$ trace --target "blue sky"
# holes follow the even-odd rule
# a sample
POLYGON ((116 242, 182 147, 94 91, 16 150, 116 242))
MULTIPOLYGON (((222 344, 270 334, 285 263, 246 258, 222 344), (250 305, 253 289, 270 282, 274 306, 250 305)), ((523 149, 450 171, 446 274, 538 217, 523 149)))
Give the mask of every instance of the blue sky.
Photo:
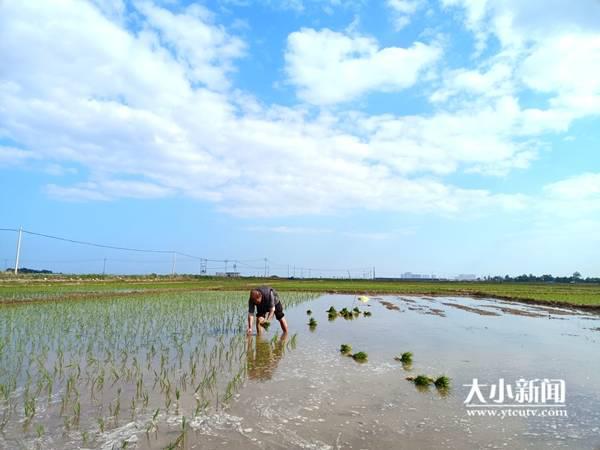
MULTIPOLYGON (((378 2, 331 0, 246 1, 242 0, 183 1, 55 0, 47 1, 8 1, 0 3, 0 228, 16 228, 117 246, 174 250, 212 259, 238 261, 237 268, 246 273, 261 273, 267 256, 271 272, 286 275, 289 268, 312 268, 311 275, 361 275, 374 266, 379 275, 395 275, 408 271, 446 276, 535 273, 598 275, 600 208, 600 5, 596 0, 528 0, 391 0, 378 2)), ((22 265, 66 271, 100 271, 105 257, 111 273, 170 272, 170 255, 128 253, 73 245, 25 235, 22 265)), ((0 232, 0 263, 12 264, 15 251, 15 232, 0 232)), ((179 272, 198 272, 199 261, 180 257, 176 265, 179 272)), ((213 262, 209 270, 223 270, 223 263, 213 262)))

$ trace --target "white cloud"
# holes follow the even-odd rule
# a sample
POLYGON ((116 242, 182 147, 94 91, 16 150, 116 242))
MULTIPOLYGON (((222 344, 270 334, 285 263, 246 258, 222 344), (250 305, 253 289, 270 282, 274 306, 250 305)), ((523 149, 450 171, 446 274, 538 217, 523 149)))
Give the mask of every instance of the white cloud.
POLYGON ((49 196, 63 200, 70 201, 107 201, 111 198, 106 194, 98 190, 96 185, 89 183, 83 183, 74 186, 64 187, 58 186, 54 184, 49 184, 45 186, 45 191, 49 196))
POLYGON ((423 6, 423 0, 387 0, 386 3, 389 8, 393 11, 393 20, 394 26, 397 31, 407 26, 411 20, 411 16, 415 14, 420 7, 423 6))
POLYGON ((594 0, 583 0, 576 2, 531 0, 526 2, 514 0, 441 0, 445 6, 460 6, 465 12, 465 26, 474 32, 480 51, 491 36, 495 37, 500 47, 497 53, 483 60, 476 69, 466 68, 447 70, 442 78, 441 86, 430 97, 431 102, 465 105, 476 101, 488 104, 503 96, 519 97, 533 93, 537 94, 537 105, 521 111, 517 135, 541 135, 548 132, 566 132, 575 119, 600 114, 600 80, 595 74, 600 73, 600 3, 594 0))
POLYGON ((600 73, 600 26, 595 33, 570 33, 548 38, 534 47, 524 61, 521 68, 521 77, 526 86, 536 91, 553 95, 552 107, 572 111, 574 115, 600 114, 600 77, 595 75, 600 73))
POLYGON ((558 200, 575 201, 591 201, 600 202, 600 173, 586 173, 575 176, 549 184, 545 186, 545 190, 549 197, 558 200))
POLYGON ((140 199, 165 197, 171 193, 170 189, 159 185, 146 182, 126 180, 102 180, 100 181, 78 183, 72 186, 67 187, 50 184, 46 186, 46 192, 52 197, 64 200, 75 201, 98 200, 109 200, 117 198, 136 198, 140 199))
POLYGON ((138 4, 138 10, 145 15, 147 26, 158 33, 160 41, 174 49, 178 62, 185 68, 189 80, 206 84, 209 88, 222 89, 228 86, 226 75, 232 68, 232 61, 244 54, 245 44, 240 39, 230 36, 222 27, 212 24, 211 14, 204 8, 196 4, 187 7, 183 13, 175 14, 165 9, 155 6, 148 2, 138 4))
MULTIPOLYGON (((518 0, 441 0, 447 6, 461 6, 466 12, 465 25, 474 32, 477 38, 487 39, 493 34, 499 41, 501 49, 498 55, 504 55, 503 65, 510 64, 516 80, 527 88, 555 96, 552 107, 563 107, 583 114, 600 112, 600 82, 597 76, 590 75, 600 72, 600 2, 593 0, 581 0, 574 2, 559 0, 530 0, 525 2, 518 0)), ((467 80, 467 87, 477 86, 477 77, 467 80)), ((494 80, 493 72, 488 72, 489 81, 494 80)))
POLYGON ((0 145, 0 167, 15 166, 20 166, 27 162, 37 159, 38 155, 34 152, 20 149, 12 147, 4 146, 0 145))
POLYGON ((281 225, 283 226, 252 226, 245 228, 249 231, 253 231, 269 233, 286 234, 322 234, 331 233, 333 230, 325 228, 301 227, 289 226, 281 225))
MULTIPOLYGON (((404 211, 448 215, 476 212, 521 209, 529 203, 525 196, 495 194, 483 189, 468 189, 446 183, 441 176, 463 170, 499 174, 528 165, 534 155, 534 145, 527 141, 529 134, 556 127, 562 117, 534 110, 523 110, 511 96, 498 97, 490 104, 465 106, 454 112, 439 111, 427 116, 368 116, 354 112, 331 114, 324 111, 315 116, 301 107, 294 108, 262 104, 249 94, 227 88, 232 62, 244 46, 202 10, 187 9, 177 15, 143 3, 138 33, 127 30, 84 1, 1 2, 0 6, 0 57, 4 64, 0 82, 0 119, 2 135, 22 148, 18 154, 38 158, 48 164, 78 167, 88 177, 73 184, 58 181, 46 188, 51 197, 74 200, 108 200, 121 197, 149 198, 182 195, 214 203, 218 209, 237 215, 274 217, 355 209, 404 211), (178 25, 185 26, 190 36, 210 35, 195 48, 178 33, 178 25)), ((331 85, 330 101, 359 95, 372 90, 398 89, 413 82, 425 60, 432 62, 438 55, 438 49, 418 43, 406 49, 392 47, 381 49, 373 39, 325 31, 303 30, 299 34, 330 35, 344 48, 342 60, 326 68, 338 74, 348 69, 353 76, 340 78, 348 83, 334 83, 335 76, 327 73, 325 84, 312 86, 311 95, 331 85), (373 73, 371 65, 384 75, 373 73)), ((336 45, 321 50, 339 55, 336 45)))
POLYGON ((439 112, 429 117, 415 116, 390 117, 386 116, 366 118, 362 121, 362 126, 367 128, 372 137, 370 143, 379 157, 400 173, 429 172, 441 175, 453 173, 462 168, 468 171, 497 175, 504 175, 514 168, 526 168, 536 155, 536 145, 527 139, 516 142, 513 138, 523 132, 525 112, 521 110, 516 99, 509 97, 503 97, 490 104, 479 105, 451 112, 439 112))
POLYGON ((491 66, 483 69, 466 69, 464 68, 447 71, 443 77, 444 81, 442 87, 431 94, 430 100, 434 102, 444 102, 454 96, 464 94, 478 98, 485 97, 495 98, 513 94, 513 67, 509 62, 501 61, 496 61, 491 66))
POLYGON ((437 46, 416 42, 410 48, 392 47, 380 48, 376 40, 367 36, 346 34, 324 29, 319 31, 305 28, 289 35, 285 57, 286 69, 290 82, 297 86, 299 97, 313 104, 322 105, 346 102, 357 98, 371 91, 393 92, 405 89, 417 83, 419 74, 434 63, 441 55, 441 49, 437 46))
POLYGON ((362 240, 381 241, 388 240, 396 237, 395 233, 389 232, 342 232, 341 234, 346 237, 352 238, 354 240, 362 240))
POLYGON ((389 231, 381 232, 349 231, 338 231, 333 229, 327 228, 301 227, 281 225, 283 226, 251 226, 246 228, 246 230, 259 232, 281 234, 300 234, 304 235, 323 234, 336 234, 345 237, 362 240, 387 240, 401 236, 406 236, 415 234, 415 229, 394 229, 389 231))
POLYGON ((124 0, 92 0, 92 4, 93 2, 99 10, 103 12, 107 17, 118 21, 122 21, 126 12, 127 8, 124 0))
POLYGON ((528 42, 542 41, 548 38, 578 30, 597 31, 600 26, 600 3, 595 0, 578 0, 574 2, 558 0, 441 0, 442 5, 449 7, 459 7, 465 11, 464 24, 480 38, 493 33, 499 38, 503 46, 521 46, 528 42))
POLYGON ((55 163, 50 163, 43 168, 43 172, 49 175, 58 177, 63 176, 69 174, 74 175, 72 174, 77 174, 77 169, 70 167, 65 167, 55 163))
POLYGON ((298 14, 303 13, 312 12, 316 9, 321 9, 327 14, 333 14, 336 9, 348 9, 357 10, 361 8, 366 4, 366 0, 220 0, 220 3, 226 6, 232 5, 246 7, 254 7, 258 4, 270 7, 276 10, 289 10, 298 14))

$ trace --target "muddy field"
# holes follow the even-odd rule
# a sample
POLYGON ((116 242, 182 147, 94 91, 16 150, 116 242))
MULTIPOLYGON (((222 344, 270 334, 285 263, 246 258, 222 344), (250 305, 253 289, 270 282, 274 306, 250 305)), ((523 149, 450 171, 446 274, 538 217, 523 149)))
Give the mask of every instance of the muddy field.
POLYGON ((95 301, 35 304, 3 308, 0 326, 0 449, 141 448, 324 448, 598 448, 600 444, 600 392, 598 346, 600 342, 600 316, 593 313, 546 306, 516 304, 498 300, 449 297, 397 296, 372 297, 365 304, 352 295, 283 294, 291 333, 283 338, 276 322, 262 337, 244 335, 246 297, 243 293, 193 292, 95 301), (529 416, 472 415, 473 405, 464 403, 477 377, 488 405, 518 404, 511 409, 536 409, 516 400, 499 403, 499 380, 515 385, 518 380, 564 380, 564 400, 558 409, 548 401, 529 416), (450 377, 450 387, 439 389, 434 385, 419 387, 411 380, 420 375, 450 377), (368 360, 361 362, 340 352, 341 343, 351 345, 351 354, 365 352, 368 360), (413 353, 412 362, 404 363, 394 359, 405 352, 413 353), (488 394, 492 384, 497 386, 494 400, 488 394), (309 328, 310 317, 318 324, 309 328), (331 306, 337 313, 327 314, 331 306))

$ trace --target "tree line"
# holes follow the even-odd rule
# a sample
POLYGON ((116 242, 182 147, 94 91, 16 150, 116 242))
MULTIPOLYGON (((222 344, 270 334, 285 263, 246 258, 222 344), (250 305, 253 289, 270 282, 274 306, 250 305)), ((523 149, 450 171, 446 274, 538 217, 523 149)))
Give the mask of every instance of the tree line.
POLYGON ((600 283, 600 277, 582 277, 581 272, 575 272, 569 276, 554 276, 550 274, 537 275, 529 274, 524 274, 512 277, 508 275, 502 276, 492 276, 484 277, 482 280, 496 282, 525 282, 568 283, 600 283))

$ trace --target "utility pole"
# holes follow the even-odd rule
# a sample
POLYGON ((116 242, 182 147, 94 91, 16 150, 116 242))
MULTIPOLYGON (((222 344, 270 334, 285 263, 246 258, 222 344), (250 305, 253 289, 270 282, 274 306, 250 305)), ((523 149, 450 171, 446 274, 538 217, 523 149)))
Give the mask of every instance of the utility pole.
POLYGON ((105 276, 106 272, 106 259, 107 261, 106 256, 103 260, 103 268, 102 275, 105 276))
POLYGON ((288 263, 287 268, 287 278, 291 277, 290 276, 290 266, 288 263))
POLYGON ((22 235, 23 230, 21 225, 19 229, 19 231, 17 243, 16 258, 15 263, 14 274, 17 275, 19 266, 20 254, 21 247, 22 235))
POLYGON ((176 268, 176 252, 173 252, 172 257, 172 274, 173 278, 175 276, 176 268))
POLYGON ((376 277, 375 266, 373 266, 373 279, 377 278, 376 277))
POLYGON ((266 279, 267 275, 267 266, 268 258, 265 257, 264 260, 265 264, 264 269, 264 276, 266 279))
POLYGON ((225 266, 225 274, 227 273, 228 265, 228 260, 226 260, 228 259, 224 260, 225 266))

